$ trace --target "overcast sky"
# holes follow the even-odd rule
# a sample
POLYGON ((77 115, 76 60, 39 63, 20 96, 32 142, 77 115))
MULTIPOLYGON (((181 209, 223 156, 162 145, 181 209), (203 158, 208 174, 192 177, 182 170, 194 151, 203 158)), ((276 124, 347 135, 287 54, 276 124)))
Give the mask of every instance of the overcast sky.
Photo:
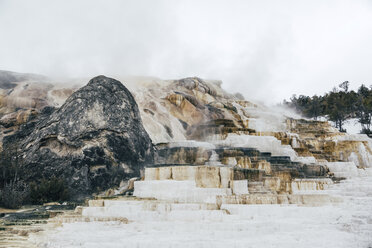
POLYGON ((257 99, 272 103, 276 103, 295 94, 322 94, 347 79, 354 88, 363 83, 368 85, 372 84, 372 1, 352 0, 271 1, 205 0, 194 1, 120 0, 53 0, 0 0, 0 69, 22 72, 30 72, 59 77, 82 77, 103 74, 111 76, 120 75, 142 75, 159 77, 164 79, 179 78, 190 76, 223 80, 223 87, 231 92, 240 92, 248 99, 257 99))

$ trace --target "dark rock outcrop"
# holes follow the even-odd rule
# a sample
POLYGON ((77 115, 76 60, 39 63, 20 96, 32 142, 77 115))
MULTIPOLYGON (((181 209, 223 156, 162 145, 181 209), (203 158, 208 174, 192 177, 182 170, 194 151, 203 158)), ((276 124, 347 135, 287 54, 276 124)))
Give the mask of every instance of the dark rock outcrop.
POLYGON ((36 121, 23 125, 16 134, 3 137, 3 151, 17 143, 22 168, 20 177, 27 182, 37 181, 41 178, 48 178, 55 176, 64 178, 69 188, 72 198, 78 198, 94 192, 101 191, 114 186, 118 186, 122 180, 140 176, 140 172, 146 164, 153 163, 153 148, 151 140, 143 127, 138 107, 131 93, 117 80, 103 76, 99 76, 90 80, 88 84, 71 95, 59 109, 45 108, 36 121))

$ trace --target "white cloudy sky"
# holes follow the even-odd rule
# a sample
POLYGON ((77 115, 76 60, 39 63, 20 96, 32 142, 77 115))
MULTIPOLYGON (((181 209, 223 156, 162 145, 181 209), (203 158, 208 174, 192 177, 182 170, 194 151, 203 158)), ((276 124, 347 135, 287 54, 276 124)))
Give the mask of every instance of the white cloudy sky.
POLYGON ((131 0, 0 0, 0 69, 24 72, 32 72, 55 76, 72 77, 93 76, 98 74, 115 75, 141 75, 154 76, 166 79, 193 76, 223 80, 225 88, 232 92, 241 92, 249 99, 259 99, 271 103, 275 103, 294 94, 321 94, 347 79, 355 88, 362 83, 372 85, 372 1, 354 0, 309 0, 277 1, 201 0, 197 1, 185 0, 131 0))

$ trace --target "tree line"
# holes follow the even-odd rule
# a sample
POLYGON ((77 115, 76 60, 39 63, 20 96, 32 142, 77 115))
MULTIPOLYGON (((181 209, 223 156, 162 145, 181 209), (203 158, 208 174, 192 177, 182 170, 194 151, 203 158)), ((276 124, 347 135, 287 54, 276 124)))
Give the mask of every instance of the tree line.
POLYGON ((367 87, 363 84, 359 87, 357 91, 349 90, 350 82, 346 81, 335 87, 330 92, 326 93, 322 96, 315 95, 311 97, 303 95, 298 96, 294 95, 290 98, 290 101, 284 100, 283 103, 284 105, 294 109, 305 117, 316 120, 320 117, 325 117, 330 121, 334 122, 339 131, 343 132, 347 131, 343 127, 345 121, 352 118, 356 118, 362 127, 361 133, 372 134, 371 128, 372 114, 372 86, 367 87))

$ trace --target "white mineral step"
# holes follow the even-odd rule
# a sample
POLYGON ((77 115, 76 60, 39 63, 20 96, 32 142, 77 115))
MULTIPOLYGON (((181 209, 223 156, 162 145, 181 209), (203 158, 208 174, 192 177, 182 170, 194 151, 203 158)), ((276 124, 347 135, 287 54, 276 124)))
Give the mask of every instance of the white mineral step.
POLYGON ((206 162, 205 165, 216 166, 222 166, 223 164, 221 163, 219 159, 219 155, 214 151, 216 150, 212 150, 212 153, 209 159, 210 160, 206 162))
POLYGON ((232 193, 236 195, 245 194, 249 194, 248 187, 248 180, 233 180, 232 182, 231 180, 232 188, 232 193))
POLYGON ((332 179, 326 178, 322 178, 318 179, 296 179, 292 181, 291 186, 293 194, 301 194, 305 193, 310 194, 323 194, 325 190, 329 188, 333 183, 332 179))
POLYGON ((159 200, 165 200, 173 202, 177 202, 196 203, 200 202, 207 203, 216 203, 216 196, 221 195, 231 195, 231 188, 200 188, 196 187, 195 181, 187 181, 165 180, 153 180, 151 181, 136 181, 135 184, 134 196, 144 198, 155 198, 159 200))
POLYGON ((222 221, 223 217, 226 213, 220 210, 201 210, 191 209, 182 210, 182 208, 178 209, 176 208, 171 210, 169 209, 145 210, 140 208, 136 208, 132 205, 125 206, 123 203, 123 206, 99 207, 90 207, 83 209, 83 216, 92 217, 119 217, 126 218, 130 221, 182 221, 195 220, 222 221))
MULTIPOLYGON (((151 211, 162 210, 162 211, 181 210, 188 210, 192 211, 205 210, 213 210, 217 208, 216 204, 200 203, 174 203, 162 201, 148 200, 136 200, 121 199, 117 200, 103 200, 103 204, 101 208, 122 207, 134 208, 139 209, 151 211)), ((83 208, 87 209, 93 206, 83 208)))
MULTIPOLYGON (((303 247, 307 248, 322 247, 333 248, 370 247, 372 243, 372 178, 369 170, 366 176, 358 176, 330 186, 325 192, 343 197, 343 202, 336 204, 330 204, 318 207, 313 207, 290 205, 249 205, 227 204, 220 205, 222 210, 206 210, 198 211, 195 205, 182 204, 173 211, 161 214, 156 211, 148 211, 138 210, 140 220, 125 224, 116 221, 102 222, 90 222, 64 223, 60 228, 51 230, 46 233, 40 233, 38 237, 38 247, 87 247, 91 248, 106 247, 156 247, 211 247, 215 248, 224 247, 303 247), (157 214, 157 218, 148 218, 142 214, 147 212, 157 214), (164 216, 163 220, 158 216, 164 216)), ((117 207, 124 201, 107 201, 106 206, 117 207)), ((130 206, 134 206, 134 203, 126 203, 130 206)), ((317 195, 313 197, 323 197, 317 195)))
POLYGON ((355 163, 353 162, 328 162, 326 164, 330 171, 330 172, 334 173, 334 176, 337 177, 342 177, 347 178, 354 177, 358 176, 358 172, 359 173, 355 163))

